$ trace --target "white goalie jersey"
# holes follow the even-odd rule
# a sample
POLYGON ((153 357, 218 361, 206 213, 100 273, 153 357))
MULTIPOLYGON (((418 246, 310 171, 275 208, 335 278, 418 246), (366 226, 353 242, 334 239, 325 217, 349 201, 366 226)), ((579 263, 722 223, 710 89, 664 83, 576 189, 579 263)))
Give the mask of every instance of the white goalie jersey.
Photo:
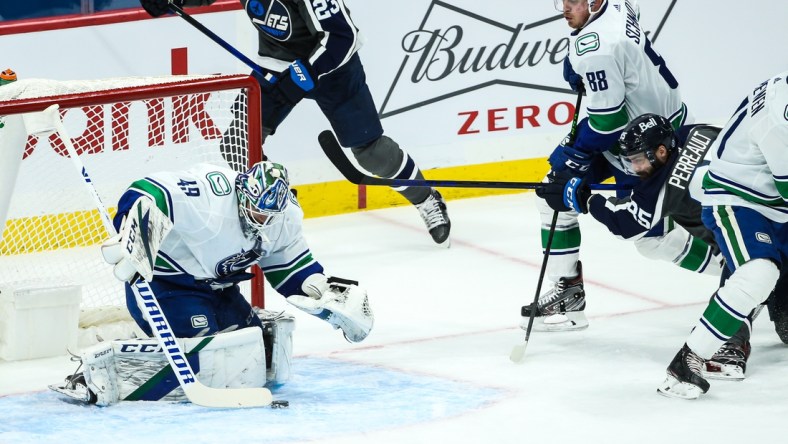
MULTIPOLYGON (((286 271, 295 264, 301 269, 315 263, 302 234, 303 212, 293 194, 288 191, 289 204, 284 208, 284 217, 277 218, 276 226, 272 226, 267 239, 245 235, 241 222, 235 188, 236 171, 209 164, 199 164, 185 171, 155 173, 133 183, 120 200, 119 211, 114 221, 118 222, 132 204, 142 195, 152 199, 156 205, 172 222, 172 228, 160 247, 154 268, 154 275, 189 274, 199 280, 228 281, 257 262, 264 269, 282 269, 286 271)), ((275 289, 292 273, 266 274, 268 280, 275 289)))

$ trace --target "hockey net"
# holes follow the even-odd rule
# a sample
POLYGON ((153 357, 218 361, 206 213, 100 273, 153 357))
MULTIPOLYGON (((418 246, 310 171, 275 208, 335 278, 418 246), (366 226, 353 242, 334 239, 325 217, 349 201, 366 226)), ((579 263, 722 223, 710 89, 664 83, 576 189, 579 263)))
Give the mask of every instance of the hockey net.
MULTIPOLYGON (((17 162, 0 161, 0 172, 6 179, 0 187, 0 284, 57 280, 80 285, 82 290, 80 326, 84 328, 128 317, 123 285, 113 277, 111 268, 102 259, 98 245, 108 237, 95 205, 80 174, 72 164, 59 133, 43 136, 15 134, 12 127, 22 122, 21 114, 41 111, 58 103, 64 126, 102 201, 114 216, 118 198, 132 182, 154 171, 184 169, 195 163, 206 162, 243 171, 262 157, 259 84, 250 76, 228 76, 172 76, 157 78, 119 78, 84 81, 21 80, 0 87, 0 158, 17 162), (234 118, 239 122, 228 131, 234 118)), ((241 288, 255 306, 263 306, 263 286, 260 270, 255 270, 256 278, 241 288)))

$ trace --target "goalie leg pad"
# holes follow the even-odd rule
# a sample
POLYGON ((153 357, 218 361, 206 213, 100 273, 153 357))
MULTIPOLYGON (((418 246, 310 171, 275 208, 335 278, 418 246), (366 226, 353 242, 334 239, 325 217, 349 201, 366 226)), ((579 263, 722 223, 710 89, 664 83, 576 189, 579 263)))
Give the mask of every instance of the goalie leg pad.
POLYGON ((263 326, 263 336, 265 341, 267 373, 266 377, 267 385, 279 385, 283 384, 289 380, 291 376, 292 358, 292 333, 295 327, 295 318, 291 315, 284 312, 275 312, 263 309, 259 309, 258 314, 263 326))
MULTIPOLYGON (((86 350, 81 357, 84 367, 84 377, 87 388, 95 398, 97 405, 106 406, 125 400, 167 401, 182 402, 188 401, 176 379, 167 375, 173 372, 156 339, 135 339, 113 341, 99 344, 86 350)), ((200 382, 209 387, 225 388, 262 387, 266 384, 265 348, 261 329, 254 327, 236 331, 198 338, 179 339, 200 382)), ((68 395, 61 390, 52 389, 68 395)))

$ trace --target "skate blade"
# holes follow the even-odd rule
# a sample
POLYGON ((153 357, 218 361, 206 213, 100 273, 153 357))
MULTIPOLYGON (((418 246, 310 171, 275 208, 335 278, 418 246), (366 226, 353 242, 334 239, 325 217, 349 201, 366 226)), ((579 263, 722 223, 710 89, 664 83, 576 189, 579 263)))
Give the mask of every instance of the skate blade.
POLYGON ((665 380, 657 389, 657 393, 664 396, 672 398, 692 400, 693 399, 697 399, 703 392, 699 387, 693 384, 682 382, 677 379, 672 375, 668 375, 665 380))
MULTIPOLYGON (((549 332, 574 331, 586 329, 589 325, 588 321, 583 312, 568 312, 564 314, 557 314, 541 317, 535 317, 532 331, 549 332)), ((528 318, 524 318, 520 328, 527 330, 528 318)))
POLYGON ((711 361, 707 361, 702 370, 702 376, 706 379, 734 381, 741 381, 745 379, 745 374, 740 366, 733 364, 723 364, 711 361))
POLYGON ((84 386, 80 385, 75 389, 69 389, 62 386, 53 385, 49 385, 48 388, 60 394, 72 399, 85 403, 89 403, 90 399, 90 395, 88 391, 84 386))

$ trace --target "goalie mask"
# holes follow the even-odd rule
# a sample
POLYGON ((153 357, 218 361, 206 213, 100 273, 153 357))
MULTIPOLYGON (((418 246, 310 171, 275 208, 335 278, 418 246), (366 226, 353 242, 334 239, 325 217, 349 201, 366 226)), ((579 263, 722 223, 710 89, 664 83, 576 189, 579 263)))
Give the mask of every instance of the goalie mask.
POLYGON ((655 156, 655 152, 661 145, 665 147, 668 153, 675 151, 677 144, 675 133, 671 124, 666 118, 656 114, 644 114, 631 121, 621 134, 619 139, 620 149, 619 157, 627 173, 644 177, 649 164, 655 170, 663 165, 655 156))
POLYGON ((289 183, 286 169, 281 164, 266 161, 257 163, 246 172, 238 175, 236 179, 236 188, 239 205, 239 213, 245 234, 249 237, 257 237, 265 241, 270 241, 271 227, 280 224, 283 218, 283 213, 289 201, 289 183))

